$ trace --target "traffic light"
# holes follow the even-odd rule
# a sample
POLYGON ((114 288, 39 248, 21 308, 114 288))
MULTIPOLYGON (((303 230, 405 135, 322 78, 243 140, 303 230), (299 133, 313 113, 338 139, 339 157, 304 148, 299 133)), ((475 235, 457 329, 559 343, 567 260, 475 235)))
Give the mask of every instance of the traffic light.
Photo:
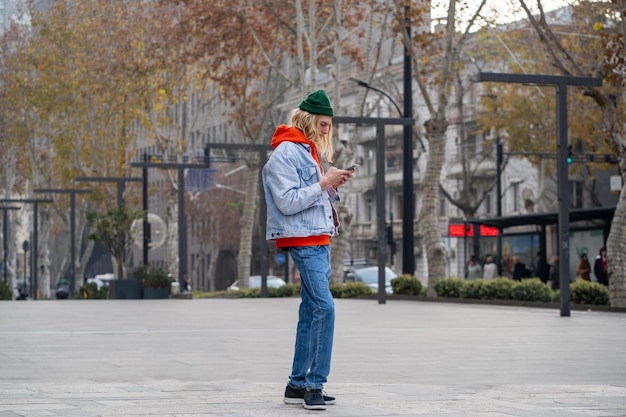
POLYGON ((573 162, 573 158, 572 145, 568 145, 568 150, 567 163, 570 164, 573 162))
POLYGON ((393 229, 391 225, 387 225, 385 229, 386 235, 386 240, 389 245, 391 245, 394 240, 393 237, 393 229))
POLYGON ((209 168, 210 166, 210 147, 207 145, 204 150, 204 163, 205 167, 209 168))
POLYGON ((397 243, 394 238, 393 235, 393 229, 391 225, 387 225, 385 229, 386 239, 388 246, 389 244, 391 254, 392 256, 396 254, 397 252, 397 243))

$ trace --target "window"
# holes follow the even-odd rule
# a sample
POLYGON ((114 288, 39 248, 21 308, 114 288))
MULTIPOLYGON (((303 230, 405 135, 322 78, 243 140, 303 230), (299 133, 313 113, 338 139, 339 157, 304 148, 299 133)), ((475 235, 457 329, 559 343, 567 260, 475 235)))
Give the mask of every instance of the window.
POLYGON ((582 182, 576 181, 570 181, 570 208, 583 208, 583 186, 582 182))
POLYGON ((442 217, 446 216, 446 198, 444 194, 440 192, 439 195, 439 216, 442 217))
POLYGON ((513 211, 515 212, 519 212, 520 210, 520 186, 521 182, 514 182, 513 184, 512 182, 513 202, 513 211))

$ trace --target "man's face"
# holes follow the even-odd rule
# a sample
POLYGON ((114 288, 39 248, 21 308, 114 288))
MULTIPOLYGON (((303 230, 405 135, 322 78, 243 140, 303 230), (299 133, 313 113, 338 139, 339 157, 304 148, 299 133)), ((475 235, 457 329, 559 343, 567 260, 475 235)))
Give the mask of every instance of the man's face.
POLYGON ((329 130, 332 125, 332 118, 329 116, 324 115, 320 115, 318 118, 317 126, 317 130, 320 136, 326 136, 329 132, 329 130))

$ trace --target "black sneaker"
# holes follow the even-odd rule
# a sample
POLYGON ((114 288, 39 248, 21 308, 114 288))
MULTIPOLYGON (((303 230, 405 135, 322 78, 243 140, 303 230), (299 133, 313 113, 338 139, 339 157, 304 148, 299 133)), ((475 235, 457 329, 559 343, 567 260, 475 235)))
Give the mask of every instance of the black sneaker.
MULTIPOLYGON (((296 389, 287 384, 285 391, 284 399, 284 403, 289 404, 299 405, 303 403, 304 397, 306 390, 305 388, 300 389, 296 389)), ((326 405, 332 405, 336 403, 336 398, 331 396, 325 395, 322 391, 322 396, 326 405)))
POLYGON ((307 390, 304 395, 303 406, 305 409, 312 410, 326 410, 327 406, 324 400, 323 395, 321 390, 307 390))

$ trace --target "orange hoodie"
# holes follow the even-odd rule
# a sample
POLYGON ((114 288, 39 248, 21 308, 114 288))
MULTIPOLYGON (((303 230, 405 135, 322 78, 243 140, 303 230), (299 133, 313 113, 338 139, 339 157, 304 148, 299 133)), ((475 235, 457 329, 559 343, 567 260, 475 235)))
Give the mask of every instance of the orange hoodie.
MULTIPOLYGON (((311 148, 311 155, 319 167, 323 176, 323 169, 319 157, 316 145, 305 137, 302 131, 292 126, 283 125, 279 125, 276 130, 272 138, 271 143, 272 147, 275 148, 281 143, 285 141, 308 144, 311 148)), ((282 248, 308 246, 326 245, 330 244, 330 235, 319 235, 321 236, 297 237, 276 239, 276 248, 282 248)))

